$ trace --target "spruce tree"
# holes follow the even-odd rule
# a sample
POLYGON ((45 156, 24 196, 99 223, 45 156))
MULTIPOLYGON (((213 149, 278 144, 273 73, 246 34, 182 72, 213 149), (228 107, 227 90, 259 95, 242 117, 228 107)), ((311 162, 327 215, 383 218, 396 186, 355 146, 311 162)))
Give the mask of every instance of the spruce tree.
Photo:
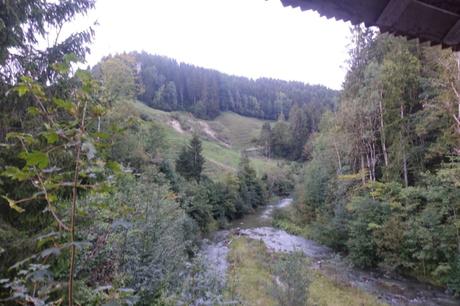
POLYGON ((204 163, 204 158, 202 155, 202 144, 199 136, 195 134, 191 140, 189 145, 182 148, 182 150, 178 157, 176 161, 176 171, 188 180, 193 179, 199 182, 202 174, 204 163))
POLYGON ((267 122, 263 124, 259 139, 259 143, 263 148, 263 154, 268 158, 272 157, 271 156, 272 135, 272 131, 271 128, 270 123, 267 122))

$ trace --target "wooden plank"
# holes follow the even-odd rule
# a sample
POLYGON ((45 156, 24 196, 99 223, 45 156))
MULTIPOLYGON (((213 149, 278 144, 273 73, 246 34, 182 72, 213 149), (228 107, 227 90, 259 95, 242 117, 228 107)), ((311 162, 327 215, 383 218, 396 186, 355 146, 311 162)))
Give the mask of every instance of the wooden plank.
POLYGON ((381 14, 376 23, 379 26, 387 27, 391 27, 398 21, 400 17, 411 3, 412 3, 412 0, 390 0, 389 2, 381 14))
POLYGON ((457 0, 415 0, 418 2, 423 3, 427 5, 430 5, 435 8, 439 10, 442 10, 451 14, 455 14, 460 17, 460 8, 459 1, 457 0))
POLYGON ((339 20, 350 21, 353 23, 365 22, 366 26, 376 26, 380 28, 382 32, 387 32, 410 37, 418 37, 421 42, 428 41, 436 45, 440 44, 444 47, 450 47, 454 50, 460 50, 460 0, 280 0, 284 6, 300 7, 303 10, 312 9, 318 11, 320 15, 339 20))
POLYGON ((444 36, 443 43, 444 43, 448 45, 455 45, 460 44, 460 20, 458 20, 455 25, 451 28, 445 37, 444 36))

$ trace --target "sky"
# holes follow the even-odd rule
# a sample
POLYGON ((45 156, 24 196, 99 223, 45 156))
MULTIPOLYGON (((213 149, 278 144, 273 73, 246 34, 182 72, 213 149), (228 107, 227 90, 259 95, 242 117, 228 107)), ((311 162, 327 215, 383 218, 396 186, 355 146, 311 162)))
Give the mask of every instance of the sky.
POLYGON ((349 44, 349 24, 321 17, 315 12, 283 7, 279 0, 115 0, 98 0, 95 9, 86 16, 77 20, 69 26, 68 31, 84 28, 97 21, 96 36, 87 62, 93 66, 105 55, 134 51, 145 51, 149 53, 167 56, 179 61, 217 70, 226 73, 254 78, 265 77, 299 81, 312 84, 322 84, 335 89, 340 89, 346 72, 347 49, 349 44))

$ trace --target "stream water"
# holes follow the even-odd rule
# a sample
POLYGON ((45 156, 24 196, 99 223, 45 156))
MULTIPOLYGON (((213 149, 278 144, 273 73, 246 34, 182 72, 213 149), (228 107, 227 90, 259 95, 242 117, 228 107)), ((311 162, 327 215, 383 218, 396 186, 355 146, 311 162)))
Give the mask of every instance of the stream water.
POLYGON ((221 281, 225 282, 227 267, 228 244, 232 235, 239 235, 263 241, 269 250, 276 252, 284 252, 301 251, 312 260, 314 269, 318 269, 324 274, 336 281, 353 287, 357 287, 377 297, 390 305, 421 305, 460 306, 460 301, 445 293, 442 289, 394 274, 383 273, 376 271, 364 271, 351 267, 349 263, 329 248, 321 245, 311 240, 305 239, 299 236, 292 235, 284 231, 271 227, 273 210, 287 207, 292 203, 292 199, 286 198, 276 203, 263 207, 254 213, 232 223, 228 229, 216 232, 209 239, 204 241, 202 250, 212 272, 220 277, 221 281))

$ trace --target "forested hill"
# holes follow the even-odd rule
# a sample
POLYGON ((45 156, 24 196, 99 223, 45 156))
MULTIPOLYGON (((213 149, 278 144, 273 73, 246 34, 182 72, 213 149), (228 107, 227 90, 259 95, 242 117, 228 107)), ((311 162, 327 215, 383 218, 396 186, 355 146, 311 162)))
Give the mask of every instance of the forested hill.
POLYGON ((131 93, 144 103, 152 107, 168 111, 179 110, 188 111, 203 119, 213 119, 223 111, 232 111, 239 114, 264 119, 277 119, 281 112, 287 117, 292 106, 296 104, 305 108, 312 117, 319 118, 325 109, 332 109, 336 103, 338 92, 321 85, 308 85, 300 82, 286 81, 264 78, 255 80, 244 77, 233 76, 210 69, 202 68, 180 62, 166 57, 144 53, 133 52, 105 58, 94 68, 95 74, 104 78, 107 84, 108 78, 113 85, 113 92, 131 93))

